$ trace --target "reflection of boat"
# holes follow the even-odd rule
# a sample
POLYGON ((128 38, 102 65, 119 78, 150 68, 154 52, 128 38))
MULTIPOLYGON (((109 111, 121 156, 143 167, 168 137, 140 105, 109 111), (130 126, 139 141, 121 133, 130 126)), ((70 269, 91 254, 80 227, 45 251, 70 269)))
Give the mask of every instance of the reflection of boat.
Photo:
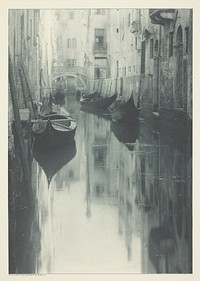
POLYGON ((132 96, 131 96, 129 100, 127 102, 123 102, 119 99, 116 100, 109 108, 110 113, 113 121, 120 122, 118 121, 133 119, 138 115, 139 111, 140 110, 136 107, 132 96))
POLYGON ((57 105, 57 104, 61 105, 65 104, 65 94, 63 93, 57 93, 55 94, 57 95, 53 96, 53 103, 57 105))
POLYGON ((50 151, 52 152, 42 150, 41 148, 35 145, 34 146, 33 151, 33 155, 36 160, 42 168, 47 176, 48 184, 50 184, 51 180, 56 173, 64 166, 70 161, 73 159, 76 154, 76 145, 74 140, 72 143, 66 146, 64 146, 55 150, 50 151))
POLYGON ((111 120, 110 112, 108 110, 102 109, 89 108, 81 107, 81 109, 80 110, 87 113, 93 114, 99 117, 103 118, 107 120, 111 120))
POLYGON ((32 128, 32 130, 35 140, 37 144, 46 148, 54 148, 62 146, 70 143, 73 141, 77 125, 74 119, 66 114, 50 114, 52 115, 48 115, 44 116, 39 120, 35 122, 32 128))
POLYGON ((102 97, 94 93, 94 96, 91 97, 91 95, 83 97, 80 99, 81 107, 84 107, 89 108, 87 107, 98 109, 107 109, 115 100, 117 96, 117 94, 116 93, 110 97, 102 97))
POLYGON ((131 146, 133 149, 133 143, 135 143, 138 137, 139 133, 139 123, 138 119, 137 119, 132 122, 119 122, 121 123, 111 121, 111 129, 118 140, 123 143, 127 145, 127 147, 131 149, 131 146))

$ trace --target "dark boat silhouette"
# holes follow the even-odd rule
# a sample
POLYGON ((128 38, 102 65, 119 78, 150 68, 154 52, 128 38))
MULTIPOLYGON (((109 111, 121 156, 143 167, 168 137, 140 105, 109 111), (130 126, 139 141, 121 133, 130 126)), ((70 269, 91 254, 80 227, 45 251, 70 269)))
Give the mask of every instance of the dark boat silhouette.
POLYGON ((95 115, 102 118, 106 120, 111 120, 111 117, 109 112, 106 108, 106 111, 105 109, 101 109, 89 108, 82 107, 79 109, 83 112, 84 112, 95 115))
POLYGON ((111 129, 116 137, 120 142, 125 144, 128 148, 129 150, 133 150, 134 146, 134 144, 136 141, 139 135, 139 121, 140 120, 136 119, 135 120, 131 122, 121 121, 120 123, 111 121, 111 129))
POLYGON ((80 99, 80 103, 82 108, 91 108, 100 110, 101 109, 107 109, 115 100, 117 96, 116 92, 114 95, 113 95, 109 97, 102 97, 94 93, 94 97, 92 93, 92 95, 84 96, 80 99))
POLYGON ((118 99, 108 108, 110 112, 112 119, 115 122, 119 122, 128 121, 133 119, 137 117, 139 113, 140 109, 136 108, 132 95, 127 102, 121 101, 123 100, 118 99))
POLYGON ((33 155, 36 160, 42 168, 45 173, 47 178, 48 184, 49 185, 54 175, 63 167, 73 159, 76 154, 76 144, 74 140, 72 143, 66 146, 61 147, 51 151, 47 151, 43 150, 40 146, 34 145, 33 150, 33 155))

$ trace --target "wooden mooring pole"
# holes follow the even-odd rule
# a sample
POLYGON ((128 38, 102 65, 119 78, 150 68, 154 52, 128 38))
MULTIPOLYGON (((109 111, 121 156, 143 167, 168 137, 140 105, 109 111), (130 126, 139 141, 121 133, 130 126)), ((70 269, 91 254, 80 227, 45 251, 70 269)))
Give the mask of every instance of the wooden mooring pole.
POLYGON ((33 101, 31 92, 29 84, 27 78, 23 65, 21 63, 21 65, 23 72, 27 87, 29 98, 29 99, 31 103, 34 117, 36 120, 36 114, 33 101))
POLYGON ((9 77, 10 91, 12 100, 14 116, 15 120, 15 126, 16 130, 15 130, 18 142, 19 142, 20 154, 21 161, 23 170, 24 178, 27 188, 29 198, 30 200, 31 192, 31 181, 29 167, 27 159, 25 150, 25 146, 23 137, 23 133, 20 119, 20 115, 18 103, 17 98, 17 96, 14 78, 14 73, 11 59, 10 52, 9 53, 9 77))
POLYGON ((22 89, 24 100, 25 106, 27 109, 28 105, 28 100, 26 92, 26 90, 23 79, 22 75, 22 71, 19 67, 19 74, 21 82, 22 89))

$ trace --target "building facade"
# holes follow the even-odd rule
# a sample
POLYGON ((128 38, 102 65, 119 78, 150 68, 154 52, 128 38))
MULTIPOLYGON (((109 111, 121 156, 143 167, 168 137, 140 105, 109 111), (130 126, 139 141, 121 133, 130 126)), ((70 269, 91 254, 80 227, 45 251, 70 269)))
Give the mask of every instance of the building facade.
POLYGON ((149 108, 151 105, 153 113, 159 111, 161 116, 173 116, 177 121, 182 118, 182 117, 192 119, 192 10, 186 9, 141 9, 135 11, 135 18, 132 23, 132 27, 131 31, 136 38, 139 37, 141 42, 140 49, 140 72, 142 84, 141 91, 143 106, 149 108))

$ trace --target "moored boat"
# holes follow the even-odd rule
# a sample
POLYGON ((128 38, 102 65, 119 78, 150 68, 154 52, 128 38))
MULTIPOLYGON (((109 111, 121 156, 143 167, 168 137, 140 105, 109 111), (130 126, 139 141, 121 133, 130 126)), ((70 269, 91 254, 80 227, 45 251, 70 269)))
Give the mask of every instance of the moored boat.
POLYGON ((83 97, 80 99, 81 107, 89 108, 102 109, 107 109, 115 100, 117 96, 116 92, 114 95, 113 95, 109 97, 102 97, 94 93, 94 96, 87 96, 83 97))
POLYGON ((98 97, 98 92, 96 91, 94 91, 90 94, 86 94, 82 95, 80 99, 81 101, 84 100, 92 100, 94 98, 98 97))
POLYGON ((72 117, 67 114, 58 114, 54 113, 56 114, 52 114, 44 116, 39 120, 34 123, 32 129, 33 134, 36 144, 45 148, 51 148, 49 149, 60 147, 67 144, 71 143, 74 139, 76 129, 77 125, 75 121, 72 117))
POLYGON ((132 96, 131 96, 129 100, 126 102, 121 101, 121 99, 117 99, 109 108, 112 120, 116 122, 124 121, 126 120, 127 122, 130 118, 131 120, 134 119, 139 113, 139 109, 136 107, 132 96))

